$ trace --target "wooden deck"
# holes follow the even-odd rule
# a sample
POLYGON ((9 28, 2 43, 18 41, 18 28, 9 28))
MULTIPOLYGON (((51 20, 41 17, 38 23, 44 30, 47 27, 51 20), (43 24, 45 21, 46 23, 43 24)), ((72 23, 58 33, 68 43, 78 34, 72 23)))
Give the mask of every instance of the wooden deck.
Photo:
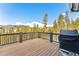
POLYGON ((58 43, 52 42, 54 43, 50 43, 48 40, 42 39, 37 39, 39 38, 35 39, 29 40, 22 42, 24 43, 19 43, 11 44, 3 46, 0 46, 0 56, 57 56, 58 54, 58 43))

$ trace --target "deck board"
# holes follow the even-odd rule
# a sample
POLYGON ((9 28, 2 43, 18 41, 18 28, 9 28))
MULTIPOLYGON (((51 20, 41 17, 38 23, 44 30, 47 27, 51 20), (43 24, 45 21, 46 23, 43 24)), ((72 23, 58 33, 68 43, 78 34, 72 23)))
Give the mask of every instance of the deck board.
POLYGON ((0 56, 57 56, 58 54, 58 46, 59 48, 58 43, 52 42, 54 43, 50 43, 48 40, 36 38, 36 39, 29 40, 25 41, 22 43, 17 43, 4 46, 0 46, 0 56))

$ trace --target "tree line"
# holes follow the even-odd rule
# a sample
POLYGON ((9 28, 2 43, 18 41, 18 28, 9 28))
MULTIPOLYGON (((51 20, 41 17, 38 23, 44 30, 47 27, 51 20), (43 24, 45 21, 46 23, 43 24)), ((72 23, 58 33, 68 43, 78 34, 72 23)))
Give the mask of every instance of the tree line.
POLYGON ((79 18, 77 18, 74 20, 69 18, 69 16, 66 16, 62 14, 59 15, 58 19, 55 19, 52 24, 52 27, 47 27, 48 18, 48 14, 46 13, 43 18, 42 24, 43 22, 44 25, 41 29, 41 26, 40 28, 38 24, 33 24, 33 27, 22 25, 16 25, 13 27, 11 27, 8 29, 5 28, 4 30, 3 26, 0 26, 0 33, 11 33, 24 32, 24 33, 27 32, 53 32, 57 33, 62 29, 68 29, 66 30, 71 29, 75 29, 79 30, 79 18))

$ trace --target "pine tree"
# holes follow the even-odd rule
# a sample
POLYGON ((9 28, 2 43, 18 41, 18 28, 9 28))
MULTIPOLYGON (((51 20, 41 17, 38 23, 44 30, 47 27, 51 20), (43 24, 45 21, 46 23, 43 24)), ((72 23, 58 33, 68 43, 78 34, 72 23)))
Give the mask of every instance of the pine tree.
POLYGON ((47 12, 44 16, 43 21, 44 26, 43 27, 43 32, 46 32, 47 28, 46 30, 47 26, 48 15, 47 12))
POLYGON ((47 24, 48 15, 47 12, 44 16, 43 22, 44 26, 45 28, 47 24))

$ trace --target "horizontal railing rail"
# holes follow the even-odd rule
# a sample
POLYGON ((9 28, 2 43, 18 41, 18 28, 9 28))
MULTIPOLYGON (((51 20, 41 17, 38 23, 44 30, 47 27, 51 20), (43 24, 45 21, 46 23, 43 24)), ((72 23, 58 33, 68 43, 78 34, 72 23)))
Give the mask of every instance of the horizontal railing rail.
POLYGON ((7 34, 0 34, 0 46, 14 43, 18 42, 22 43, 23 41, 32 39, 36 38, 40 38, 49 40, 51 42, 58 42, 59 40, 58 41, 58 36, 61 34, 57 33, 53 33, 41 32, 29 32, 25 33, 19 32, 21 33, 17 33, 7 34))

